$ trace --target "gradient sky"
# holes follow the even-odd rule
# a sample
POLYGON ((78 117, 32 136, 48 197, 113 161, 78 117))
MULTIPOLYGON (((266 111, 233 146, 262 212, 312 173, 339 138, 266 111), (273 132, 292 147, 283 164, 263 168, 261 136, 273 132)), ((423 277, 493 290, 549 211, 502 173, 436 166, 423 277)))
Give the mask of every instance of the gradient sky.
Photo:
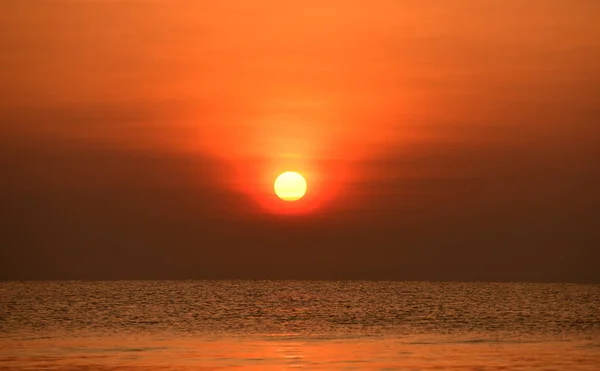
POLYGON ((368 2, 308 1, 2 0, 0 10, 0 279, 153 279, 230 278, 504 280, 600 282, 600 17, 600 2, 593 0, 541 0, 439 1, 373 0, 368 2), (278 172, 295 169, 306 176, 310 192, 295 206, 276 200, 271 187, 278 172))

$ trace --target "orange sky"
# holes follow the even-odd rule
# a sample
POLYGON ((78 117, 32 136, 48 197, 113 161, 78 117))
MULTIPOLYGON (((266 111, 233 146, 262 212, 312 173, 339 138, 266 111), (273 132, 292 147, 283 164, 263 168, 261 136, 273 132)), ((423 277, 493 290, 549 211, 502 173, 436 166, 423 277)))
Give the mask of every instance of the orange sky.
MULTIPOLYGON (((398 213, 407 224, 450 216, 453 210, 465 209, 464 226, 485 214, 500 218, 513 201, 539 211, 534 220, 549 210, 568 210, 584 219, 597 200, 600 113, 600 4, 596 1, 416 1, 372 1, 365 3, 342 1, 108 1, 80 0, 35 1, 7 0, 0 5, 0 125, 3 161, 10 168, 26 169, 7 174, 5 189, 32 187, 35 194, 45 194, 52 184, 61 189, 100 189, 114 183, 135 193, 148 182, 167 189, 206 188, 220 195, 203 202, 202 215, 266 214, 279 210, 270 185, 278 172, 297 169, 306 175, 310 188, 302 208, 331 219, 341 215, 363 225, 389 225, 398 213), (91 150, 106 154, 66 166, 91 150), (180 161, 208 163, 195 173, 180 161), (148 164, 137 164, 141 152, 148 164), (55 168, 42 162, 56 160, 55 168)), ((192 203, 168 205, 174 214, 185 214, 192 203)), ((51 204, 59 195, 39 196, 51 204)), ((165 190, 164 197, 177 197, 165 190)))

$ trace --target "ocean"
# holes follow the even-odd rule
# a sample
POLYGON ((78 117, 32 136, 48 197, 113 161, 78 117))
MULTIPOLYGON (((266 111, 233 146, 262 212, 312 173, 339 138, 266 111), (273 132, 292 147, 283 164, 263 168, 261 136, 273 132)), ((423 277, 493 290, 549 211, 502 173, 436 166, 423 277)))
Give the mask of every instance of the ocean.
POLYGON ((208 281, 0 282, 0 370, 408 370, 583 370, 600 371, 600 285, 511 283, 457 283, 334 281, 208 281))

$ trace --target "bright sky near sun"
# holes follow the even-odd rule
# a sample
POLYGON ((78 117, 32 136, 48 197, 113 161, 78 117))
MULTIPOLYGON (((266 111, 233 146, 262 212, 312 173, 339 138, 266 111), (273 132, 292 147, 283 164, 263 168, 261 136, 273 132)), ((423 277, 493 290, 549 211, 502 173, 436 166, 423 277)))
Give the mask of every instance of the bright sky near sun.
MULTIPOLYGON (((68 251, 68 246, 93 246, 101 230, 118 230, 109 237, 124 241, 147 230, 149 245, 178 241, 196 252, 198 233, 209 239, 262 246, 276 257, 262 237, 284 233, 265 220, 307 220, 301 237, 280 237, 302 246, 319 246, 327 241, 353 246, 367 238, 381 238, 369 257, 363 257, 357 247, 347 271, 384 272, 391 251, 403 251, 408 270, 420 267, 409 259, 440 268, 453 256, 473 257, 472 251, 456 252, 457 246, 472 246, 506 240, 502 246, 540 246, 548 227, 562 231, 553 244, 590 246, 588 224, 598 199, 600 76, 600 2, 591 0, 524 0, 457 1, 375 0, 366 2, 305 0, 145 1, 37 1, 5 0, 0 2, 0 162, 4 172, 0 188, 12 228, 3 246, 67 246, 51 258, 79 256, 68 251), (276 177, 287 170, 301 173, 309 188, 297 202, 283 202, 273 190, 276 177), (447 246, 453 247, 429 253, 426 246, 447 246), (62 230, 76 231, 77 236, 56 235, 62 230)), ((489 272, 503 257, 486 255, 477 268, 489 272)), ((573 258, 573 270, 595 259, 582 253, 573 258)), ((565 260, 557 253, 548 252, 546 268, 565 260)), ((322 249, 335 262, 337 251, 322 249)))

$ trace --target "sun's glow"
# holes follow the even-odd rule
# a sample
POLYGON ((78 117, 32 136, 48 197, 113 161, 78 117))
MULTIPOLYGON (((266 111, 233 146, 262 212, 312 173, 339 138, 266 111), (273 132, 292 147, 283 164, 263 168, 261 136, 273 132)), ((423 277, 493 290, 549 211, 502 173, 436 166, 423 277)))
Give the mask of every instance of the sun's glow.
POLYGON ((281 199, 287 201, 296 201, 302 198, 306 194, 307 186, 306 181, 302 175, 296 172, 288 171, 283 173, 278 176, 274 183, 274 190, 277 196, 281 199))

